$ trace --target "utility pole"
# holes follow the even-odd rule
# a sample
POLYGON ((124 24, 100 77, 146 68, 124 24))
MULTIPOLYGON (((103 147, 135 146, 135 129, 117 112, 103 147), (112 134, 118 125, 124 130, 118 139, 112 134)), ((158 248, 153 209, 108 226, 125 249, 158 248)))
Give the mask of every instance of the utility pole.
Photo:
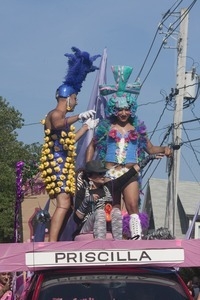
POLYGON ((173 156, 173 161, 171 171, 169 175, 168 190, 168 195, 166 211, 165 226, 169 228, 173 235, 176 236, 176 224, 177 206, 178 188, 179 184, 180 162, 180 157, 181 153, 180 146, 181 141, 182 129, 181 125, 183 114, 183 104, 185 89, 185 83, 186 61, 187 49, 188 27, 188 14, 187 9, 181 9, 180 13, 181 17, 180 30, 177 45, 177 63, 176 84, 176 88, 178 92, 175 98, 174 127, 172 139, 172 145, 179 150, 175 150, 173 156))

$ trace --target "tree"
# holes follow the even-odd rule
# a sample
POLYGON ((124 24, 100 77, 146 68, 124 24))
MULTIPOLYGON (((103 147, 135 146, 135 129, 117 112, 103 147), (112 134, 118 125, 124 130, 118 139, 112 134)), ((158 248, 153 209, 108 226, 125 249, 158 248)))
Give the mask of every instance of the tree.
POLYGON ((0 133, 1 131, 0 140, 0 208, 0 242, 12 242, 13 238, 14 230, 13 232, 14 224, 15 203, 16 197, 16 164, 18 161, 22 161, 26 163, 38 161, 41 147, 40 143, 35 143, 31 145, 27 145, 17 140, 17 136, 16 129, 20 129, 24 124, 24 120, 21 113, 13 107, 11 107, 7 101, 0 96, 0 133))

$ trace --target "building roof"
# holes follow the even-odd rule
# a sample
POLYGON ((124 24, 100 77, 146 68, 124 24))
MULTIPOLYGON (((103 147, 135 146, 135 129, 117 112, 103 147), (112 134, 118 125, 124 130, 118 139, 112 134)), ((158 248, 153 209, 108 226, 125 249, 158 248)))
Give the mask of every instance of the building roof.
MULTIPOLYGON (((173 206, 171 202, 167 206, 167 193, 169 186, 168 180, 151 178, 148 183, 145 195, 144 200, 142 211, 146 211, 150 218, 150 230, 156 229, 160 227, 168 227, 170 230, 172 225, 166 216, 166 212, 168 213, 167 207, 173 206)), ((175 236, 178 238, 184 238, 189 226, 190 220, 192 220, 199 205, 200 201, 200 186, 198 183, 186 181, 180 181, 178 187, 178 196, 176 209, 175 236)), ((173 209, 169 210, 173 212, 173 209)), ((173 218, 169 216, 169 219, 173 218)))

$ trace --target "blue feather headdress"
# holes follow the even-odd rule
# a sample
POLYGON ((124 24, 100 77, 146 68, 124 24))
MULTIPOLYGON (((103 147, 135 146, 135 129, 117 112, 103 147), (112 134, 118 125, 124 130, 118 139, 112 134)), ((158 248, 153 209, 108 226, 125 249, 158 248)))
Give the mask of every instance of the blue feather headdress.
POLYGON ((61 86, 59 86, 56 92, 56 98, 59 97, 63 97, 65 98, 73 94, 77 94, 81 91, 83 81, 86 79, 87 74, 94 71, 98 69, 98 67, 94 66, 93 63, 97 58, 101 56, 102 55, 95 55, 91 57, 89 53, 85 51, 81 51, 77 48, 75 47, 70 48, 72 49, 73 53, 71 54, 66 53, 65 55, 68 59, 68 66, 67 73, 61 86))

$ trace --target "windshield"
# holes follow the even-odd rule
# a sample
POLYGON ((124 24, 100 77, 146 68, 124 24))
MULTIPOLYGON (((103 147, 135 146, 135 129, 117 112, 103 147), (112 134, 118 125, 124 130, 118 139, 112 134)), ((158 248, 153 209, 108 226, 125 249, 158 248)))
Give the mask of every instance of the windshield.
POLYGON ((96 275, 74 276, 58 275, 48 275, 42 285, 40 293, 39 300, 148 300, 152 300, 156 299, 165 300, 181 300, 188 299, 181 286, 178 282, 174 274, 166 274, 162 276, 147 273, 147 274, 122 275, 112 274, 108 275, 104 274, 96 275))

